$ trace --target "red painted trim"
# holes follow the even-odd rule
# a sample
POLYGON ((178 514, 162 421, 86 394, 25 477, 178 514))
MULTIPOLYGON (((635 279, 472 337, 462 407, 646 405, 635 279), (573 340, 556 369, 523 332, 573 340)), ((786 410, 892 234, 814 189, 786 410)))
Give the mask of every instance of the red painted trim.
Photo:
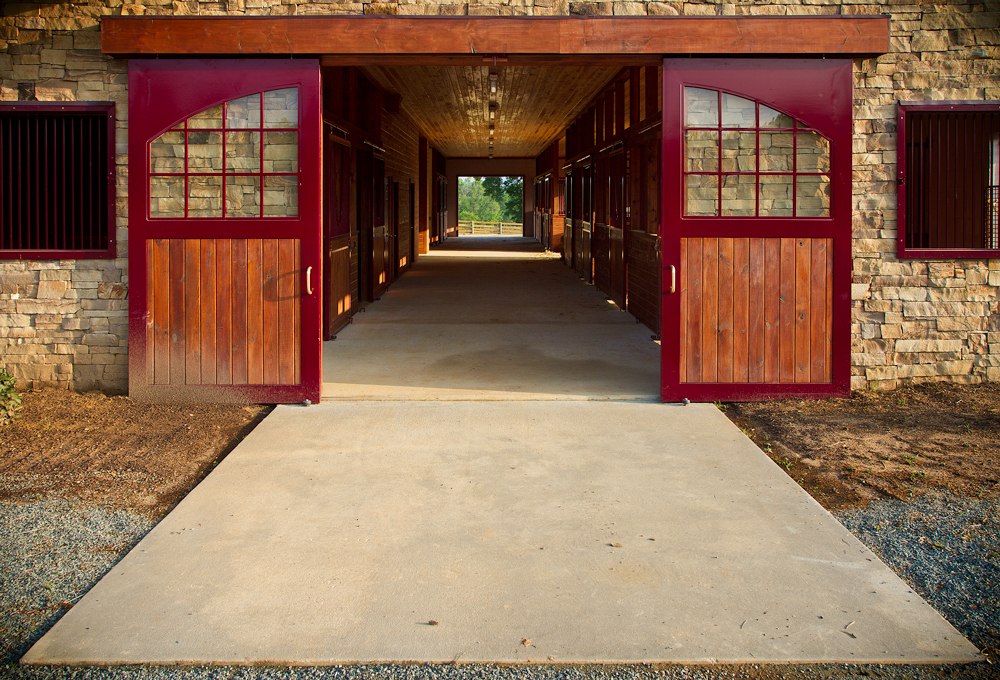
POLYGON ((663 71, 663 126, 661 227, 663 277, 661 399, 671 402, 686 398, 696 401, 759 399, 787 396, 847 396, 850 392, 850 353, 852 254, 852 64, 849 60, 767 59, 665 59, 663 71), (686 237, 794 237, 828 238, 833 239, 832 382, 828 384, 798 383, 732 384, 680 383, 680 337, 679 332, 680 294, 669 294, 670 265, 674 266, 680 282, 680 239, 686 237), (832 201, 830 218, 715 218, 683 216, 683 87, 687 85, 724 90, 775 106, 807 124, 831 140, 832 173, 831 178, 832 201))
POLYGON ((5 102, 0 104, 0 113, 7 111, 15 112, 23 110, 44 113, 74 111, 101 111, 105 113, 106 132, 108 141, 106 161, 108 170, 107 187, 107 233, 108 245, 107 249, 23 250, 0 250, 0 260, 29 260, 74 259, 106 259, 115 258, 117 254, 116 229, 116 156, 115 152, 116 136, 116 110, 114 102, 5 102))
POLYGON ((194 60, 132 60, 129 64, 129 151, 131 178, 129 200, 130 227, 129 374, 130 394, 135 398, 150 401, 203 400, 272 403, 318 402, 320 398, 322 338, 321 310, 322 284, 321 164, 322 134, 320 71, 317 59, 249 60, 222 59, 194 60), (301 268, 313 267, 313 295, 301 296, 301 385, 250 385, 184 386, 151 385, 147 379, 147 291, 146 240, 155 238, 301 238, 301 268), (149 182, 148 143, 174 124, 213 105, 251 93, 294 86, 299 87, 300 123, 299 151, 300 173, 298 218, 150 219, 148 215, 148 192, 149 182))

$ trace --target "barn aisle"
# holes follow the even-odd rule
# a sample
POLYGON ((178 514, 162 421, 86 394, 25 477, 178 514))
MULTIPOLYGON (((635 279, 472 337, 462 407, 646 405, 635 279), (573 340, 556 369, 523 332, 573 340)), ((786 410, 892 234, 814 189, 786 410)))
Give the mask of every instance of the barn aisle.
POLYGON ((327 400, 404 399, 437 400, 658 399, 660 346, 651 339, 651 331, 607 300, 605 295, 582 280, 553 253, 544 253, 537 241, 523 237, 463 237, 449 239, 426 254, 376 302, 354 316, 354 321, 324 346, 322 399, 327 400))

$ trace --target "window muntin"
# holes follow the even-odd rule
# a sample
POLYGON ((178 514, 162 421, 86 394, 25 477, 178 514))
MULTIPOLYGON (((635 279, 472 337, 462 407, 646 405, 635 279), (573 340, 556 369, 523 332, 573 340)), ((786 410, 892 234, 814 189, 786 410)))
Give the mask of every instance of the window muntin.
POLYGON ((831 141, 804 123, 757 101, 719 90, 688 86, 684 88, 684 215, 698 217, 831 217, 831 141))
POLYGON ((115 256, 114 104, 109 102, 17 102, 0 104, 0 259, 81 257, 102 258, 115 256))
POLYGON ((979 257, 1000 255, 1000 189, 1000 102, 909 102, 900 104, 899 125, 901 141, 899 147, 900 204, 899 209, 899 255, 906 257, 979 257))
POLYGON ((149 142, 149 213, 151 218, 233 218, 296 217, 298 212, 299 161, 298 154, 298 87, 291 87, 254 93, 211 107, 188 118, 149 142))

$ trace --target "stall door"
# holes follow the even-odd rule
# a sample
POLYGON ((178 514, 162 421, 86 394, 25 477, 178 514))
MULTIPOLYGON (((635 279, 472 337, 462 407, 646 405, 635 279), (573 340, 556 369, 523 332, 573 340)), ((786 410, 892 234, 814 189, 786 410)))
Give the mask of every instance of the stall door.
POLYGON ((328 131, 324 140, 324 186, 323 215, 326 258, 324 264, 324 337, 329 339, 348 323, 353 314, 351 290, 352 279, 351 264, 351 215, 351 162, 352 150, 344 139, 328 131))
POLYGON ((319 400, 321 339, 320 74, 317 60, 132 60, 129 66, 129 132, 130 394, 144 400, 240 401, 282 403, 319 400))
POLYGON ((666 60, 663 71, 663 243, 662 396, 665 401, 749 400, 783 396, 829 396, 849 394, 851 238, 851 62, 846 60, 666 60))

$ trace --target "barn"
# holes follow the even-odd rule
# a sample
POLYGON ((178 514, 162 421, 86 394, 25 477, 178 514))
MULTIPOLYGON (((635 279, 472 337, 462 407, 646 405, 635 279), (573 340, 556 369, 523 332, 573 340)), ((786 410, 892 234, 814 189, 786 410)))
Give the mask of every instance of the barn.
POLYGON ((97 0, 87 3, 5 3, 0 25, 0 362, 22 385, 124 391, 139 399, 245 400, 287 404, 322 398, 322 349, 364 303, 375 301, 431 249, 458 234, 456 190, 460 175, 515 175, 525 178, 524 235, 536 239, 661 339, 661 398, 722 400, 834 396, 922 381, 980 382, 1000 379, 1000 2, 625 1, 309 2, 294 0, 97 0))

